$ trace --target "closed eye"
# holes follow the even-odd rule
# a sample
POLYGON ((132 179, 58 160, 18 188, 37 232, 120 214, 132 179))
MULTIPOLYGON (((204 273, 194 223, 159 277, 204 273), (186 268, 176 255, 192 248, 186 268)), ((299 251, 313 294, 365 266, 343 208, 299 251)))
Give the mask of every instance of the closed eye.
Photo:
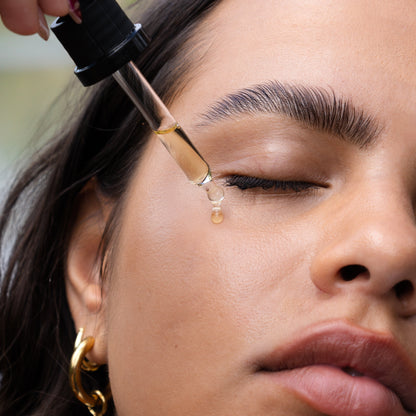
POLYGON ((311 182, 299 180, 276 180, 240 175, 232 175, 226 178, 226 186, 232 187, 236 187, 243 191, 248 190, 255 190, 256 188, 262 190, 277 193, 298 193, 315 190, 319 188, 327 188, 328 186, 324 184, 319 184, 311 182))

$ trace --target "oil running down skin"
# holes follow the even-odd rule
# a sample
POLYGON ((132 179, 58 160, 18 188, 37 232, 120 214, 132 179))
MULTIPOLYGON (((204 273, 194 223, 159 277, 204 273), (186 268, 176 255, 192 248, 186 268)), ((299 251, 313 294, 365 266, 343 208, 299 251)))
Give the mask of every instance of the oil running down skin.
POLYGON ((155 130, 154 132, 159 138, 168 151, 192 183, 202 187, 206 190, 208 198, 212 204, 211 221, 215 224, 220 224, 224 219, 221 207, 222 200, 224 199, 224 192, 223 188, 217 185, 212 178, 209 166, 202 157, 192 143, 178 124, 175 125, 165 130, 155 130))

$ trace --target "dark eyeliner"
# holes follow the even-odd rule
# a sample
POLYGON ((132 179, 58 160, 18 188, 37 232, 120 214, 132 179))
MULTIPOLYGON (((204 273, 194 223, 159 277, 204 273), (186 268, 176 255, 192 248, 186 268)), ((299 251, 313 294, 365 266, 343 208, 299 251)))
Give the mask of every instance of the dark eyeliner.
POLYGON ((301 192, 310 189, 315 189, 321 186, 310 182, 302 181, 295 181, 291 180, 287 181, 283 180, 275 180, 255 177, 240 175, 232 175, 226 178, 226 186, 239 188, 241 190, 260 188, 264 190, 279 191, 284 191, 301 192))

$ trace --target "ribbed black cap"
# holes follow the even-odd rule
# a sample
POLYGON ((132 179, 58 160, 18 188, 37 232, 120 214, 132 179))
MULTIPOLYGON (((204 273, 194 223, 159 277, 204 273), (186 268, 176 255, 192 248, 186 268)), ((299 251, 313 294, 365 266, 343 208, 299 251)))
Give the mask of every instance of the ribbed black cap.
POLYGON ((149 39, 139 24, 134 25, 119 6, 115 0, 79 0, 82 19, 82 24, 77 24, 69 15, 57 19, 50 27, 76 64, 75 73, 82 83, 86 86, 94 84, 112 74, 128 62, 137 58, 149 43, 149 39))

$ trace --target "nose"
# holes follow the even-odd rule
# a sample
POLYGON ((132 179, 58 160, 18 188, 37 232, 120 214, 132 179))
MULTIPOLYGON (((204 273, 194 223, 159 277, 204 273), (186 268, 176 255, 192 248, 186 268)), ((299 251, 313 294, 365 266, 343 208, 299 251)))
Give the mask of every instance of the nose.
POLYGON ((391 298, 399 308, 401 313, 408 316, 416 314, 416 225, 413 211, 402 201, 394 201, 386 196, 384 204, 363 203, 363 198, 356 198, 356 205, 352 202, 339 209, 335 216, 326 216, 331 219, 325 225, 325 237, 312 260, 311 269, 311 278, 316 287, 329 294, 333 294, 354 290, 365 295, 391 298))

